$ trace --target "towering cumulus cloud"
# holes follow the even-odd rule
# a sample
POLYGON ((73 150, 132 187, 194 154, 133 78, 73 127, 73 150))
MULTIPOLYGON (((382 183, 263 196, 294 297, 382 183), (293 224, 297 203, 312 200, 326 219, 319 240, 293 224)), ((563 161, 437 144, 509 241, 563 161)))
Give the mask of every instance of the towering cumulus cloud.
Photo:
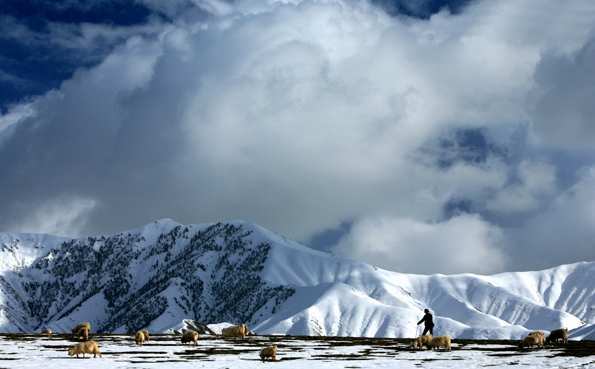
MULTIPOLYGON (((50 233, 73 236, 118 232, 167 217, 189 224, 242 218, 337 255, 355 258, 392 270, 429 273, 491 272, 539 268, 595 258, 595 251, 588 245, 595 235, 594 218, 587 205, 595 201, 592 185, 595 167, 593 97, 595 77, 593 62, 595 4, 591 1, 471 1, 452 14, 447 7, 427 17, 394 13, 403 6, 352 0, 291 1, 245 0, 231 2, 215 0, 162 2, 146 0, 140 3, 149 16, 133 25, 52 23, 44 37, 55 44, 67 34, 69 51, 93 51, 96 62, 79 61, 81 66, 57 88, 10 106, 0 118, 0 222, 2 230, 50 233), (577 246, 562 254, 543 249, 558 250, 567 239, 577 246)), ((2 35, 26 44, 33 32, 22 24, 23 32, 2 35)), ((4 24, 19 22, 4 16, 4 24)))

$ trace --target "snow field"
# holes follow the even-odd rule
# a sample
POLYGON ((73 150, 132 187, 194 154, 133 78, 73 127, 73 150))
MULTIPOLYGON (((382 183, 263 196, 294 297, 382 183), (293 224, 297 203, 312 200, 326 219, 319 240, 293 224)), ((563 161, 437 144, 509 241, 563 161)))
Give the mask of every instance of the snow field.
POLYGON ((568 345, 589 345, 590 355, 580 357, 560 355, 567 353, 567 346, 550 346, 544 350, 517 350, 517 341, 453 341, 453 351, 410 350, 409 344, 411 340, 337 337, 255 336, 250 336, 244 341, 223 338, 219 336, 201 335, 197 346, 181 345, 179 335, 151 335, 150 341, 140 346, 135 345, 133 335, 92 335, 92 339, 97 341, 103 357, 94 359, 92 354, 85 359, 68 356, 67 349, 76 344, 69 335, 55 335, 50 338, 42 335, 6 334, 0 336, 0 368, 33 368, 60 369, 79 368, 82 364, 88 369, 103 368, 260 368, 282 364, 282 368, 406 368, 506 368, 510 367, 535 368, 595 368, 595 346, 589 342, 573 342, 568 345), (260 362, 259 351, 272 343, 278 346, 277 363, 260 362))

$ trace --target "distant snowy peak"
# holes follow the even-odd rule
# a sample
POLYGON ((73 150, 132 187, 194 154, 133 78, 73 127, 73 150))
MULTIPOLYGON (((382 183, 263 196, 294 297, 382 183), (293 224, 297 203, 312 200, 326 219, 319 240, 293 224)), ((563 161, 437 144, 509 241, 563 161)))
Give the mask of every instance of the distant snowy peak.
POLYGON ((19 270, 27 268, 36 260, 47 253, 49 249, 57 247, 65 241, 70 240, 67 238, 41 234, 20 234, 16 233, 0 232, 0 271, 9 270, 19 270))
POLYGON ((260 226, 238 220, 214 224, 182 225, 167 218, 130 231, 106 236, 73 239, 43 235, 0 233, 0 332, 32 332, 48 327, 57 332, 67 332, 78 322, 89 321, 97 332, 126 333, 146 328, 153 332, 169 332, 188 326, 189 322, 247 324, 254 333, 396 337, 414 337, 424 308, 429 308, 435 315, 435 333, 464 338, 520 338, 529 330, 549 331, 560 327, 579 328, 584 332, 577 338, 591 335, 584 323, 595 324, 595 283, 595 263, 578 263, 536 272, 504 273, 492 276, 462 275, 413 275, 386 271, 361 262, 340 258, 308 248, 260 226))
POLYGON ((595 323, 595 276, 595 262, 581 262, 573 264, 560 266, 542 271, 532 272, 505 273, 485 278, 491 283, 519 296, 529 299, 537 304, 546 306, 553 309, 566 311, 586 322, 595 323))
MULTIPOLYGON (((583 324, 582 319, 556 307, 537 304, 534 300, 515 293, 515 289, 508 290, 503 276, 495 277, 492 284, 489 277, 466 275, 445 276, 441 275, 424 276, 400 274, 376 269, 368 265, 345 259, 304 255, 298 256, 292 251, 276 254, 275 263, 267 275, 278 282, 300 286, 295 295, 286 302, 279 313, 254 329, 269 333, 286 330, 294 334, 368 335, 391 337, 410 337, 414 331, 416 319, 421 319, 423 308, 428 308, 435 313, 436 334, 448 334, 454 337, 517 338, 531 330, 550 330, 562 327, 575 328, 583 324), (356 294, 347 289, 340 293, 330 293, 342 286, 349 286, 356 294), (314 301, 308 302, 307 296, 316 296, 317 292, 323 294, 314 301)), ((583 297, 593 293, 587 287, 583 292, 583 297)), ((567 287, 551 286, 555 289, 567 287)), ((567 303, 565 308, 572 309, 567 303)))
MULTIPOLYGON (((68 239, 46 245, 43 252, 17 273, 14 268, 3 268, 0 295, 0 307, 6 319, 4 331, 34 331, 47 326, 58 332, 65 331, 77 321, 90 321, 98 332, 131 332, 145 326, 157 331, 166 329, 185 319, 210 322, 225 321, 249 321, 254 312, 264 305, 277 306, 294 292, 292 288, 273 284, 260 278, 271 244, 266 242, 253 242, 251 238, 253 231, 247 230, 241 224, 223 223, 193 226, 184 226, 168 220, 163 220, 129 232, 124 232, 108 236, 68 239)), ((35 246, 22 241, 18 248, 13 246, 12 237, 3 252, 5 259, 25 260, 35 246)), ((25 241, 28 235, 18 235, 25 241)))

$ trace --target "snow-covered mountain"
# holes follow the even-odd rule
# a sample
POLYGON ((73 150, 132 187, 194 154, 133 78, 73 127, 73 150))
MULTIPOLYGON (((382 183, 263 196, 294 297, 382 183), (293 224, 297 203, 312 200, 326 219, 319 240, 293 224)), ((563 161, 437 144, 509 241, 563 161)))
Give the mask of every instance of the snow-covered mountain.
POLYGON ((429 308, 435 315, 435 335, 447 334, 456 338, 518 339, 531 330, 549 331, 563 326, 573 330, 570 337, 592 339, 595 328, 595 263, 578 263, 535 272, 506 273, 490 276, 468 274, 423 276, 386 271, 367 264, 315 251, 256 225, 240 221, 184 226, 169 220, 162 220, 138 229, 108 236, 73 239, 33 234, 0 233, 0 332, 35 332, 47 327, 56 332, 68 332, 77 322, 90 321, 94 331, 119 333, 132 332, 142 328, 155 332, 164 332, 180 326, 184 318, 210 324, 224 322, 245 323, 257 334, 275 334, 398 337, 413 337, 418 334, 416 322, 422 317, 424 308, 429 308))

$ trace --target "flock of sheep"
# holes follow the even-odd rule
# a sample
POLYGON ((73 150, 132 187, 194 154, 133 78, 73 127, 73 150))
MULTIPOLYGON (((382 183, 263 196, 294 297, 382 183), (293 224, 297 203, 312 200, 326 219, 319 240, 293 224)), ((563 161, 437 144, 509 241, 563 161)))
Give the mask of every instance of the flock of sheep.
MULTIPOLYGON (((72 356, 76 355, 78 359, 80 353, 84 359, 86 354, 94 354, 94 358, 98 355, 102 357, 96 341, 92 341, 88 340, 89 334, 91 330, 90 323, 80 323, 71 331, 76 339, 84 341, 68 350, 68 354, 72 356)), ((222 335, 228 337, 242 337, 243 340, 249 333, 248 327, 244 324, 223 328, 222 335)), ((277 345, 265 347, 261 351, 260 356, 263 362, 267 359, 276 361, 277 345)), ((191 344, 198 345, 198 333, 194 331, 182 333, 181 344, 191 344)), ((149 332, 146 330, 139 330, 135 335, 135 340, 136 344, 142 346, 143 342, 149 341, 149 332)), ((51 336, 51 330, 47 329, 41 333, 51 336)))
MULTIPOLYGON (((521 349, 525 347, 531 348, 534 346, 545 348, 545 343, 559 342, 557 341, 561 339, 564 343, 568 343, 568 328, 563 329, 558 329, 551 331, 549 335, 544 339, 544 333, 540 331, 531 332, 522 340, 518 346, 521 349)), ((438 349, 443 346, 445 350, 451 350, 451 338, 448 336, 442 336, 434 337, 430 334, 428 335, 420 336, 413 341, 411 347, 421 349, 424 345, 429 349, 438 349)))
MULTIPOLYGON (((98 355, 101 357, 97 342, 88 340, 90 329, 90 323, 80 323, 72 330, 73 336, 82 342, 68 350, 70 356, 82 354, 84 359, 86 354, 94 354, 94 358, 98 355)), ((526 347, 531 348, 534 346, 545 348, 545 343, 558 342, 558 339, 567 344, 568 328, 553 330, 544 340, 544 333, 539 331, 532 332, 519 343, 518 347, 521 349, 526 347)), ((424 345, 429 349, 438 349, 443 346, 445 350, 451 350, 451 338, 448 336, 442 336, 434 337, 431 334, 418 337, 411 344, 412 348, 421 350, 424 345)), ((223 328, 222 335, 228 337, 242 337, 243 340, 249 333, 248 327, 243 324, 223 328)), ((260 351, 260 356, 263 362, 268 359, 276 361, 277 345, 266 347, 260 351)), ((189 344, 197 345, 198 333, 193 331, 183 333, 181 340, 182 344, 189 344)), ((135 341, 137 345, 142 345, 144 341, 149 341, 149 332, 146 330, 139 330, 135 336, 135 341)), ((41 333, 47 334, 49 337, 53 333, 49 329, 41 333)))
POLYGON ((545 348, 545 343, 559 342, 557 341, 562 339, 562 342, 567 343, 568 341, 568 328, 563 329, 558 329, 551 331, 549 335, 544 339, 544 333, 539 331, 532 332, 519 344, 519 348, 528 347, 530 348, 535 345, 538 347, 545 348))

